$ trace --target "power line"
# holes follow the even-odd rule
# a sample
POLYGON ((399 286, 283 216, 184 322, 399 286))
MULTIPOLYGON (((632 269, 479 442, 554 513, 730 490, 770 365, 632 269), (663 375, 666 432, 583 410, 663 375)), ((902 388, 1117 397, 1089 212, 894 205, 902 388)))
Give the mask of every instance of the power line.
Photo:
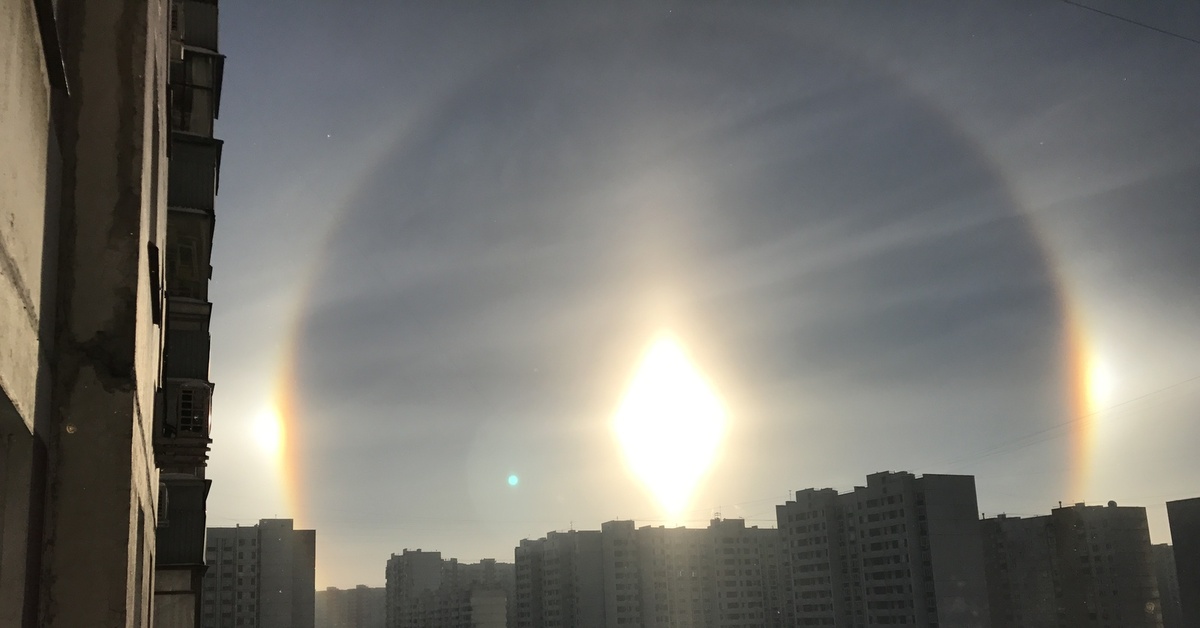
POLYGON ((961 465, 966 462, 975 461, 1001 454, 1010 453, 1045 441, 1055 437, 1047 435, 1080 422, 1147 399, 1196 381, 1200 379, 1200 374, 1109 406, 1089 413, 1083 414, 1051 426, 1030 432, 1001 443, 952 460, 942 464, 940 468, 953 468, 961 465))
POLYGON ((1074 0, 1061 0, 1066 4, 1084 9, 1137 26, 1141 27, 1166 35, 1196 44, 1200 44, 1200 40, 1160 28, 1119 15, 1080 3, 1074 0))

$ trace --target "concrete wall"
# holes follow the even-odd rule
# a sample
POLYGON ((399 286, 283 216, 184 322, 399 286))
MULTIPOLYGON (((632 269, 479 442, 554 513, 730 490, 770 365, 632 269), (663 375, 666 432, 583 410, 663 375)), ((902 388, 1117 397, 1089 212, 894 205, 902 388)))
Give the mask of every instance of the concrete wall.
POLYGON ((985 560, 992 628, 1057 628, 1059 624, 1054 575, 1052 567, 1053 553, 1049 538, 1049 517, 1044 516, 1029 518, 1002 516, 980 522, 983 533, 985 560))
POLYGON ((1054 556, 1053 570, 1057 579, 1059 618, 1068 625, 1091 625, 1109 628, 1161 628, 1162 622, 1157 585, 1154 575, 1145 509, 1140 507, 1092 506, 1078 505, 1052 509, 1050 519, 1054 556))
POLYGON ((374 588, 360 585, 354 589, 346 590, 331 588, 316 592, 315 599, 316 617, 315 628, 386 628, 385 616, 386 588, 374 588))
POLYGON ((507 604, 504 592, 500 591, 479 590, 472 593, 470 599, 470 615, 472 628, 506 628, 507 622, 507 604))
POLYGON ((1172 538, 1181 606, 1183 626, 1200 626, 1200 497, 1191 499, 1168 502, 1167 507, 1172 538))
POLYGON ((33 433, 38 378, 43 362, 39 357, 39 330, 46 217, 50 116, 50 91, 38 28, 32 0, 0 0, 0 147, 0 252, 0 392, 11 407, 0 410, 0 430, 13 434, 21 428, 12 422, 22 422, 25 433, 33 433))
POLYGON ((293 536, 293 571, 292 588, 294 592, 291 628, 315 628, 315 580, 316 530, 296 530, 293 536))
POLYGON ((157 570, 155 581, 155 604, 153 610, 153 626, 197 626, 196 607, 196 594, 192 583, 193 573, 187 569, 177 569, 175 570, 157 570))
POLYGON ((62 45, 71 95, 62 105, 62 211, 59 240, 54 412, 49 423, 49 470, 43 559, 40 624, 44 626, 147 626, 152 576, 157 478, 151 450, 152 400, 157 383, 161 330, 152 319, 149 244, 162 242, 164 212, 160 209, 162 164, 160 93, 164 55, 166 7, 162 0, 123 0, 101 3, 60 3, 62 45))
POLYGON ((1152 555, 1154 563, 1155 576, 1160 596, 1163 628, 1186 628, 1182 616, 1182 609, 1174 551, 1171 545, 1165 544, 1152 545, 1152 555))
POLYGON ((264 520, 259 525, 259 576, 258 625, 263 628, 287 628, 291 626, 294 594, 292 584, 294 569, 293 533, 291 520, 264 520))
POLYGON ((605 618, 605 592, 603 574, 603 560, 602 537, 600 532, 586 531, 570 533, 574 544, 574 564, 575 584, 578 597, 574 600, 575 612, 575 625, 579 628, 599 628, 607 625, 605 618))
POLYGON ((0 626, 147 626, 153 578, 157 477, 152 451, 153 398, 158 382, 163 329, 154 321, 152 301, 161 291, 149 281, 165 232, 165 104, 167 0, 120 0, 102 3, 0 0, 0 249, 0 516, 0 626))
POLYGON ((57 226, 61 161, 52 116, 52 94, 33 0, 0 0, 0 259, 0 626, 32 626, 36 624, 42 505, 45 457, 45 416, 51 386, 49 366, 54 317, 57 226))
POLYGON ((961 476, 926 474, 915 481, 924 494, 928 525, 928 534, 934 589, 937 602, 938 625, 944 628, 988 628, 990 621, 984 559, 974 478, 970 476, 961 476))
POLYGON ((315 530, 293 530, 293 521, 288 519, 261 520, 258 529, 258 544, 259 550, 258 627, 263 628, 313 628, 315 621, 315 530))

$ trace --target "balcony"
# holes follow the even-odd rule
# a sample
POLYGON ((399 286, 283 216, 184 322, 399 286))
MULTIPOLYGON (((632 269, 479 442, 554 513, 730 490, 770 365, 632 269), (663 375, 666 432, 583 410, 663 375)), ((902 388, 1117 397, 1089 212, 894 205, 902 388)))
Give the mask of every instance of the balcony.
POLYGON ((213 134, 213 121, 219 117, 220 98, 223 81, 224 56, 190 48, 184 48, 180 59, 171 64, 169 83, 171 111, 171 127, 173 131, 211 138, 213 134))
POLYGON ((176 565, 203 566, 204 562, 206 522, 206 500, 211 481, 189 475, 163 473, 161 483, 158 526, 156 533, 156 557, 159 566, 176 565))
POLYGON ((211 303, 194 299, 169 295, 167 311, 166 343, 164 349, 164 377, 170 380, 195 380, 206 381, 208 376, 210 349, 210 334, 208 328, 211 309, 211 303))
POLYGON ((222 144, 219 140, 177 132, 171 136, 172 151, 169 160, 168 183, 168 205, 173 208, 185 208, 199 210, 209 214, 213 214, 217 190, 222 144))
POLYGON ((176 29, 181 34, 181 38, 185 46, 201 48, 214 52, 218 50, 218 22, 219 12, 216 0, 183 0, 176 3, 176 29))

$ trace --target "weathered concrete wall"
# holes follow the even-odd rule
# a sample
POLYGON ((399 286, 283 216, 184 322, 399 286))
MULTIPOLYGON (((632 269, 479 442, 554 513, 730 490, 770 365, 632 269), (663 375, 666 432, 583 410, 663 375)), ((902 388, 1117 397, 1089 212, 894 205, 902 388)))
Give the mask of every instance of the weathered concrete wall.
POLYGON ((197 593, 193 586, 191 571, 186 569, 166 570, 161 569, 157 571, 155 586, 156 595, 155 600, 153 626, 158 627, 166 626, 173 627, 196 627, 196 609, 197 593))
POLYGON ((53 285, 58 193, 59 156, 51 122, 51 94, 37 18, 32 0, 0 0, 0 253, 0 627, 35 625, 40 535, 45 430, 38 417, 46 411, 50 389, 48 353, 52 347, 53 285))
POLYGON ((63 174, 62 220, 59 239, 56 349, 41 598, 41 626, 148 626, 152 583, 157 479, 151 448, 153 393, 157 385, 161 329, 153 322, 150 277, 152 243, 161 243, 164 230, 160 179, 163 173, 161 139, 162 40, 165 36, 165 6, 160 0, 60 3, 64 60, 72 93, 61 111, 63 174))
POLYGON ((38 27, 32 0, 0 0, 0 148, 0 242, 0 391, 8 400, 18 416, 0 416, 0 433, 14 433, 20 428, 10 424, 14 418, 23 422, 25 433, 32 433, 39 367, 39 329, 46 201, 50 89, 46 73, 38 27))

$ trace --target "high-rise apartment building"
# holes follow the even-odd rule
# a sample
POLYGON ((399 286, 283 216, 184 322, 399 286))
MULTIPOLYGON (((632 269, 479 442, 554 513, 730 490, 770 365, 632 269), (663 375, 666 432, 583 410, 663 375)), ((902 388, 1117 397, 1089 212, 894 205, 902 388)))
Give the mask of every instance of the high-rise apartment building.
POLYGON ((842 495, 831 489, 808 489, 796 492, 795 498, 777 507, 785 603, 783 610, 785 625, 868 626, 887 624, 950 628, 987 626, 988 602, 974 480, 971 476, 931 475, 916 477, 909 473, 877 473, 867 477, 867 484, 842 495))
POLYGON ((1111 501, 1108 506, 1087 506, 1082 504, 1054 509, 1050 515, 1029 518, 999 517, 983 521, 993 628, 1035 628, 1046 627, 1161 628, 1162 612, 1144 507, 1119 507, 1111 501))
POLYGON ((316 592, 315 601, 315 628, 384 628, 386 624, 386 589, 382 587, 370 587, 361 584, 355 588, 343 590, 332 587, 316 592))
MULTIPOLYGON (((713 519, 707 531, 708 550, 712 560, 712 596, 709 601, 710 625, 726 628, 782 625, 781 546, 777 529, 747 527, 742 519, 713 519)), ((671 626, 668 613, 653 624, 662 627, 671 626)))
POLYGON ((394 554, 389 558, 386 568, 386 625, 390 628, 502 628, 508 625, 514 582, 513 565, 486 559, 474 564, 459 563, 456 559, 443 560, 439 552, 405 549, 400 555, 394 554))
POLYGON ((1200 625, 1200 498, 1185 499, 1166 503, 1172 540, 1181 605, 1183 625, 1190 627, 1200 625))
POLYGON ((775 530, 746 527, 744 521, 714 519, 706 529, 648 527, 636 528, 633 521, 613 521, 602 524, 600 531, 551 532, 539 540, 523 540, 516 549, 517 582, 515 626, 534 628, 553 627, 594 627, 628 625, 651 627, 684 626, 701 627, 781 626, 778 537, 775 530))
POLYGON ((544 538, 536 540, 522 540, 515 551, 516 587, 516 625, 533 627, 574 626, 585 628, 604 625, 604 596, 602 535, 600 531, 551 532, 544 538))
POLYGON ((1168 544, 1157 544, 1152 546, 1152 557, 1157 585, 1161 602, 1163 628, 1185 628, 1182 617, 1182 607, 1173 547, 1168 544))
POLYGON ((208 529, 206 556, 208 567, 203 583, 202 626, 206 628, 313 628, 315 623, 315 530, 295 530, 291 519, 264 519, 258 525, 208 529))
MULTIPOLYGON (((176 405, 170 414, 173 386, 164 370, 162 346, 182 356, 191 352, 168 337, 183 326, 171 282, 184 276, 170 255, 173 240, 167 210, 183 187, 210 198, 215 191, 215 161, 186 163, 174 140, 177 130, 210 137, 220 85, 220 68, 207 77, 207 102, 187 60, 191 47, 170 0, 114 0, 110 2, 27 0, 0 5, 0 268, 0 626, 151 625, 194 626, 196 617, 195 578, 201 569, 205 483, 201 474, 207 442, 207 404, 176 405), (195 435, 189 445, 161 438, 172 415, 195 435), (153 583, 179 596, 152 605, 153 583), (184 118, 210 124, 205 132, 184 124, 184 118), (162 489, 180 475, 178 490, 162 489)), ((209 28, 215 38, 215 2, 188 1, 185 13, 211 12, 209 28)))
POLYGON ((160 500, 157 527, 154 620, 156 628, 193 628, 200 624, 200 603, 205 564, 206 500, 211 482, 204 477, 211 433, 209 423, 213 386, 209 379, 209 321, 212 306, 208 298, 216 191, 222 142, 212 136, 219 109, 224 58, 218 51, 218 4, 216 0, 174 0, 169 17, 171 44, 168 69, 169 137, 167 196, 167 223, 163 272, 165 283, 163 383, 155 399, 154 443, 156 464, 160 470, 160 500))
POLYGON ((989 593, 989 606, 993 628, 1057 628, 1057 586, 1053 571, 1048 566, 1052 564, 1054 547, 1048 540, 1048 528, 1043 517, 1024 518, 1001 515, 981 522, 989 593))

